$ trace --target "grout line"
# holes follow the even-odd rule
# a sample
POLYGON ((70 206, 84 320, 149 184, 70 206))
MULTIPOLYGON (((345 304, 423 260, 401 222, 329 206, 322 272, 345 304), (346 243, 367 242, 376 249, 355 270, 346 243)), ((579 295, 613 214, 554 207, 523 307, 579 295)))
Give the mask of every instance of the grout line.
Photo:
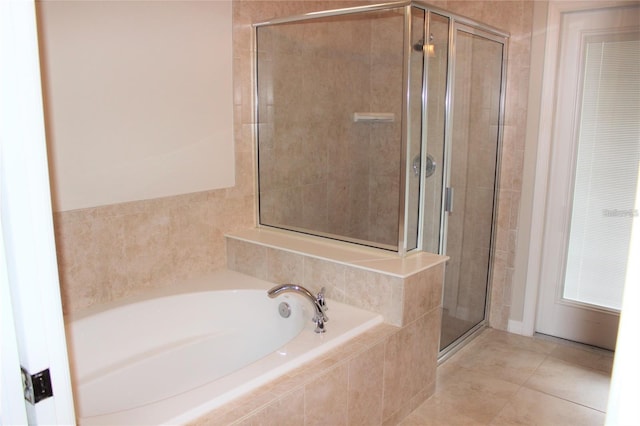
POLYGON ((581 406, 588 409, 606 414, 606 411, 599 410, 599 409, 588 406, 582 403, 576 402, 560 396, 552 394, 546 391, 538 389, 531 388, 523 385, 524 388, 531 391, 537 392, 556 399, 565 401, 566 402, 576 405, 581 406))
POLYGON ((554 354, 549 354, 550 359, 551 357, 556 362, 560 362, 564 364, 570 365, 575 367, 593 372, 605 375, 611 378, 612 374, 612 370, 610 371, 603 370, 601 369, 571 361, 552 355, 554 354))
MULTIPOLYGON (((526 385, 529 381, 536 373, 544 363, 550 356, 549 354, 544 354, 544 358, 540 362, 522 383, 521 386, 524 386, 528 388, 526 385)), ((532 352, 534 351, 529 351, 532 352)))
POLYGON ((490 425, 499 417, 509 404, 511 404, 514 398, 521 390, 524 386, 525 385, 518 385, 518 389, 508 398, 507 398, 505 402, 495 415, 493 416, 489 422, 487 422, 487 425, 490 425))
POLYGON ((538 370, 545 361, 550 358, 554 358, 555 361, 559 361, 564 363, 570 365, 583 369, 589 370, 597 372, 602 373, 601 371, 592 369, 591 368, 576 364, 567 362, 560 359, 554 357, 550 354, 547 354, 541 364, 536 368, 522 385, 529 390, 536 391, 546 395, 552 397, 562 400, 594 410, 599 412, 606 413, 606 411, 603 411, 569 399, 553 394, 541 389, 531 387, 527 385, 529 381, 538 370))
POLYGON ((538 339, 544 341, 555 343, 560 347, 564 346, 584 350, 584 351, 596 354, 607 355, 612 357, 615 352, 610 350, 591 345, 562 338, 541 333, 535 332, 534 336, 531 336, 535 339, 538 339))

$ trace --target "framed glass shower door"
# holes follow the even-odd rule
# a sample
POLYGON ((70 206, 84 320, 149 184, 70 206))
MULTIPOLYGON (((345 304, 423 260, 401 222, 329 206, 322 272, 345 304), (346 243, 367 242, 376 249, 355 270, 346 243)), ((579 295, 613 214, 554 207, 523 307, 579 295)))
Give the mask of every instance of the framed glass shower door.
POLYGON ((450 119, 448 126, 447 157, 448 168, 444 207, 445 234, 443 240, 442 252, 450 257, 445 274, 442 327, 440 347, 441 351, 483 323, 486 316, 488 290, 491 274, 499 149, 501 134, 502 104, 505 39, 465 25, 455 24, 454 29, 452 68, 452 83, 450 119))

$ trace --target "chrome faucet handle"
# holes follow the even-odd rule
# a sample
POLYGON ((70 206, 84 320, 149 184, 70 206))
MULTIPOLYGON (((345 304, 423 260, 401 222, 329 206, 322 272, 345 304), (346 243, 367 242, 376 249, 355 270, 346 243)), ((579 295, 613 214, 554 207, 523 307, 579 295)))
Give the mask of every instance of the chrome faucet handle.
POLYGON ((326 317, 326 312, 328 309, 325 299, 325 287, 322 287, 316 297, 316 302, 320 309, 323 316, 323 321, 327 321, 329 320, 327 316, 326 317))
POLYGON ((329 309, 326 307, 325 298, 325 287, 322 287, 316 297, 316 299, 318 303, 323 309, 323 311, 329 309))
POLYGON ((326 318, 322 318, 318 316, 315 316, 313 320, 316 326, 315 330, 315 333, 324 333, 326 332, 325 328, 324 323, 326 320, 326 318))

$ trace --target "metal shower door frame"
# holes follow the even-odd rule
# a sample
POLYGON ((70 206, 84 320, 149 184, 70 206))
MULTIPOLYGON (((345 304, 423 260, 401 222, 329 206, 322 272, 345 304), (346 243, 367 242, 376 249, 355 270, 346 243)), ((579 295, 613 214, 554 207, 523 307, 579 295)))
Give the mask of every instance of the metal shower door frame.
MULTIPOLYGON (((406 227, 409 212, 407 211, 408 181, 412 168, 409 162, 409 143, 411 132, 408 119, 409 115, 411 36, 411 11, 414 6, 425 11, 425 38, 428 33, 431 14, 434 13, 449 18, 449 41, 445 117, 445 152, 440 231, 440 255, 446 251, 446 213, 444 209, 444 189, 449 181, 451 135, 452 125, 451 121, 455 51, 455 33, 458 28, 503 44, 503 70, 500 103, 500 118, 498 148, 500 153, 503 129, 504 101, 506 82, 506 54, 508 33, 479 22, 419 1, 399 1, 313 12, 281 18, 276 18, 253 24, 252 41, 252 49, 257 54, 257 32, 260 27, 345 15, 404 8, 403 61, 403 102, 402 107, 403 115, 401 149, 400 189, 398 209, 398 243, 395 249, 400 257, 415 251, 421 251, 423 247, 423 207, 419 211, 418 246, 410 249, 406 247, 408 236, 406 227)), ((425 197, 422 181, 426 164, 426 110, 425 106, 428 94, 427 82, 428 56, 424 54, 422 98, 422 125, 420 189, 420 197, 419 206, 423 205, 425 197)), ((257 122, 258 112, 257 58, 255 53, 252 59, 253 82, 253 123, 257 122)), ((261 226, 259 217, 259 180, 256 172, 255 182, 258 193, 255 201, 256 223, 261 226)), ((255 164, 258 164, 258 125, 254 124, 255 152, 255 164)), ((351 239, 344 239, 347 241, 376 247, 373 243, 351 239)), ((391 248, 380 246, 378 248, 387 250, 391 248)), ((497 208, 494 208, 494 223, 497 208)), ((497 207, 497 197, 493 205, 497 207)), ((495 236, 492 229, 492 242, 495 236)), ((496 168, 499 172, 499 160, 496 168)))
POLYGON ((446 209, 446 188, 450 186, 451 171, 453 120, 453 102, 455 90, 455 68, 457 35, 459 31, 463 32, 502 44, 502 61, 499 105, 496 164, 494 186, 493 207, 491 225, 490 250, 485 299, 484 316, 482 320, 448 346, 439 352, 439 362, 443 361, 452 355, 486 326, 488 322, 491 303, 490 293, 491 295, 494 267, 493 260, 495 256, 495 244, 497 225, 500 175, 502 160, 502 148, 504 131, 508 45, 509 34, 496 29, 464 18, 450 17, 448 72, 447 76, 445 150, 444 171, 441 211, 441 221, 439 254, 446 255, 448 219, 448 213, 446 209))

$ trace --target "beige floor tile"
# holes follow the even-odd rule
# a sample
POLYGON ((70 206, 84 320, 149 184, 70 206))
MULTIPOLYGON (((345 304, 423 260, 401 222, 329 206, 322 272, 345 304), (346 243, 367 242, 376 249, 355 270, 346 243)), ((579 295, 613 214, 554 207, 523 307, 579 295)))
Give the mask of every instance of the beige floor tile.
POLYGON ((602 411, 606 411, 610 380, 609 374, 559 360, 549 356, 534 373, 525 384, 526 387, 533 389, 602 411))
POLYGON ((479 422, 487 423, 497 415, 506 404, 516 393, 520 386, 479 372, 462 368, 458 368, 455 373, 448 377, 446 383, 442 383, 436 395, 437 399, 450 406, 457 406, 457 411, 462 414, 479 422))
POLYGON ((458 404, 452 404, 448 401, 441 400, 434 395, 425 402, 402 421, 398 426, 478 426, 487 424, 478 422, 472 418, 466 416, 460 412, 458 404))
POLYGON ((453 362, 445 362, 437 366, 436 375, 436 392, 440 391, 447 383, 451 381, 453 377, 461 367, 453 362))
POLYGON ((545 354, 549 354, 557 348, 558 344, 547 340, 535 337, 528 337, 493 329, 488 329, 481 334, 477 339, 478 344, 489 343, 503 343, 515 347, 545 354))
POLYGON ((514 397, 490 424, 495 426, 510 425, 571 426, 600 426, 604 424, 605 417, 604 413, 530 389, 522 387, 514 397))
POLYGON ((471 342, 468 346, 464 348, 447 361, 458 365, 462 367, 486 374, 490 376, 516 384, 520 384, 524 383, 544 360, 546 356, 545 354, 517 347, 508 343, 490 341, 486 340, 477 340, 471 342))
POLYGON ((557 358, 566 362, 573 363, 597 370, 599 370, 610 374, 612 370, 614 353, 613 352, 595 348, 581 347, 574 346, 570 344, 558 345, 550 354, 552 357, 557 358))
POLYGON ((523 337, 496 330, 487 329, 437 368, 436 393, 403 421, 401 426, 444 425, 497 425, 586 426, 603 424, 609 387, 612 353, 545 337, 523 337))

